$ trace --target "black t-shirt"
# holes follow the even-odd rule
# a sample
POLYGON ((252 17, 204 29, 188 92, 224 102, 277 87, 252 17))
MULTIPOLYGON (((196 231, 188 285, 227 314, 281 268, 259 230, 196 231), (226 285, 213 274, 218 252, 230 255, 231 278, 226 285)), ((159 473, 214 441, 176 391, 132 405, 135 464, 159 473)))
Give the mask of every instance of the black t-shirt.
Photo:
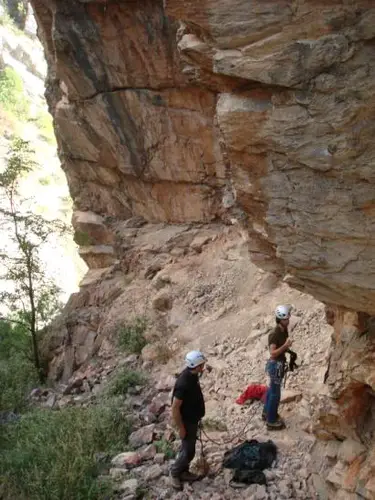
MULTIPOLYGON (((269 335, 268 340, 268 346, 272 346, 270 345, 275 344, 277 349, 284 345, 288 337, 288 331, 283 329, 281 326, 277 325, 271 334, 269 335)), ((285 352, 281 354, 276 358, 274 359, 277 361, 285 361, 286 359, 285 352)))
POLYGON ((180 409, 183 422, 184 421, 197 423, 205 414, 205 405, 203 396, 199 382, 199 378, 197 374, 193 374, 187 367, 179 376, 176 381, 173 392, 173 397, 183 401, 180 409))

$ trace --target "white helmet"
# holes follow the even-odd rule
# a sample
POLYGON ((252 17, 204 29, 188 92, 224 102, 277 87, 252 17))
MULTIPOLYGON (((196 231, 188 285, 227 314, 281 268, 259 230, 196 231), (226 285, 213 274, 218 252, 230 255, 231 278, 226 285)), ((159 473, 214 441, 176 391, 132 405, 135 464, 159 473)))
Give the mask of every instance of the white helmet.
POLYGON ((187 353, 185 357, 185 362, 187 366, 187 367, 192 369, 206 362, 206 359, 202 352, 198 351, 199 350, 195 350, 187 353))
POLYGON ((289 319, 290 317, 292 307, 289 305, 278 305, 275 311, 276 318, 281 319, 289 319))

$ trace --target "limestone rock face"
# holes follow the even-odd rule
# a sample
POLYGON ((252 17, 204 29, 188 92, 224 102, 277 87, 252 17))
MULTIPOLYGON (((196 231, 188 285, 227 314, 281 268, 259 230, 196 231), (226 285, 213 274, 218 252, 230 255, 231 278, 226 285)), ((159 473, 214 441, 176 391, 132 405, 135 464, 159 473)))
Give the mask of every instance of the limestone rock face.
POLYGON ((338 461, 327 477, 335 486, 367 498, 372 498, 374 493, 373 484, 373 473, 375 462, 374 448, 375 412, 375 377, 374 362, 375 340, 375 326, 373 320, 363 313, 359 314, 342 308, 331 308, 331 316, 334 321, 335 330, 328 367, 326 374, 326 383, 329 389, 329 397, 325 396, 316 406, 318 416, 314 430, 317 436, 326 440, 338 438, 343 442, 337 452, 338 461))
POLYGON ((45 2, 37 0, 33 3, 50 65, 48 98, 54 115, 62 162, 77 210, 125 218, 132 214, 139 214, 151 220, 182 221, 210 220, 215 217, 219 204, 217 188, 223 181, 223 163, 218 141, 218 130, 214 124, 216 95, 213 91, 190 86, 180 70, 176 39, 177 23, 166 16, 161 0, 118 2, 77 2, 68 1, 45 2))
MULTIPOLYGON (((287 282, 323 301, 375 314, 374 269, 374 199, 373 192, 375 68, 371 64, 375 34, 375 8, 369 0, 342 2, 238 0, 234 2, 211 0, 150 0, 121 2, 46 0, 32 0, 49 64, 48 98, 54 118, 62 163, 77 210, 122 218, 137 214, 151 220, 178 222, 212 220, 230 208, 236 216, 246 217, 253 261, 284 276, 287 282)), ((87 258, 88 265, 97 266, 97 258, 87 258)))
POLYGON ((372 204, 374 179, 371 166, 374 158, 374 148, 371 137, 374 124, 374 79, 368 63, 373 47, 375 9, 367 2, 357 2, 355 6, 338 2, 286 1, 282 2, 236 1, 229 6, 227 1, 186 2, 167 0, 167 12, 186 23, 179 49, 185 62, 201 69, 202 46, 197 44, 197 37, 210 46, 210 71, 215 74, 239 77, 248 81, 248 88, 219 93, 216 109, 216 115, 226 148, 232 180, 239 205, 249 215, 250 245, 256 263, 281 273, 291 285, 308 292, 323 300, 374 313, 373 272, 373 241, 371 235, 374 223, 372 204))

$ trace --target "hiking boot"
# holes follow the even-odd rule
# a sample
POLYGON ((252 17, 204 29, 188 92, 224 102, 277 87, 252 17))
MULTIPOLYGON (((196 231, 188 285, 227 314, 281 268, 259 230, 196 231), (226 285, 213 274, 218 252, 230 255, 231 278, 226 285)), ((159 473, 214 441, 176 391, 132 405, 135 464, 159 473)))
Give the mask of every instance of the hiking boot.
POLYGON ((181 481, 187 482, 191 483, 197 481, 201 479, 201 476, 199 476, 190 472, 191 471, 188 471, 181 473, 180 477, 181 481))
MULTIPOLYGON (((262 414, 262 420, 266 422, 267 420, 267 415, 265 411, 263 411, 262 414)), ((282 417, 278 414, 277 415, 277 420, 279 421, 283 421, 282 417)))
POLYGON ((286 427, 284 421, 280 420, 275 421, 277 422, 271 423, 267 422, 267 429, 271 431, 274 430, 281 430, 285 428, 286 427))
POLYGON ((178 477, 170 475, 169 480, 170 478, 170 484, 174 490, 178 491, 182 491, 183 490, 183 486, 180 477, 178 477))

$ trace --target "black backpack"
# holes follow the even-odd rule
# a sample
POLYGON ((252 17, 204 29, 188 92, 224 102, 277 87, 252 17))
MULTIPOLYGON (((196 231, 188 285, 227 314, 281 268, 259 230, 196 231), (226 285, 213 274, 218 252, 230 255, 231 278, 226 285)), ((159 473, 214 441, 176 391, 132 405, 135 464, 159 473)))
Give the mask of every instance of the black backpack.
POLYGON ((270 440, 264 443, 261 443, 254 439, 248 440, 228 451, 224 454, 223 463, 224 468, 234 469, 234 473, 231 482, 250 484, 266 484, 266 477, 262 471, 267 468, 271 467, 277 456, 277 446, 270 440))

